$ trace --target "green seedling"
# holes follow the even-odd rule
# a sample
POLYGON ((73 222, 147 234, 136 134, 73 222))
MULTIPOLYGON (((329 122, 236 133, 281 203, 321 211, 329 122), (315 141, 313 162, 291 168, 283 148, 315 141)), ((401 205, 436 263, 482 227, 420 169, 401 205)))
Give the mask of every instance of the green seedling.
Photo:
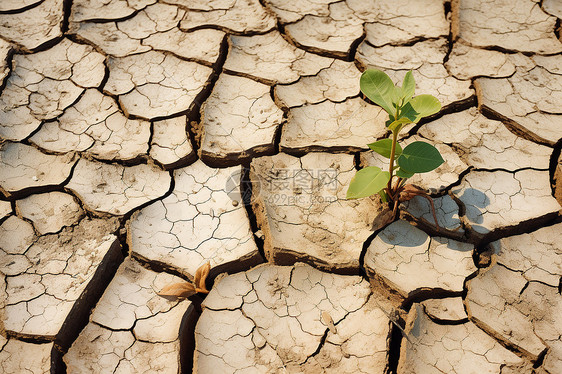
POLYGON ((375 166, 366 167, 358 171, 352 179, 347 192, 347 199, 355 199, 379 194, 383 201, 393 204, 393 217, 395 217, 400 202, 409 200, 416 196, 423 196, 429 200, 435 221, 437 223, 433 201, 425 192, 410 184, 406 184, 407 179, 412 177, 416 173, 423 173, 431 171, 440 166, 444 161, 438 150, 431 144, 420 141, 413 142, 403 148, 398 143, 398 135, 405 125, 412 123, 417 123, 423 118, 434 114, 440 111, 441 105, 438 99, 431 95, 424 94, 415 96, 415 82, 411 70, 406 74, 403 81, 402 87, 395 86, 389 76, 380 70, 368 69, 362 75, 360 79, 360 90, 370 100, 384 109, 390 115, 386 125, 391 134, 387 139, 382 139, 368 145, 371 150, 390 160, 388 171, 384 171, 375 166))

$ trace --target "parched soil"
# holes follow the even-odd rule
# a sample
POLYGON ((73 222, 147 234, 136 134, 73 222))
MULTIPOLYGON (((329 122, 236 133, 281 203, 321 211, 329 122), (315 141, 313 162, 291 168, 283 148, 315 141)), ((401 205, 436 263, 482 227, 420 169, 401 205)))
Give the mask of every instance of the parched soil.
POLYGON ((0 5, 0 373, 194 373, 543 374, 562 374, 562 4, 556 0, 125 0, 1 0, 0 5), (446 162, 435 171, 411 178, 411 183, 431 193, 436 208, 437 226, 428 202, 420 196, 400 205, 400 213, 393 221, 388 207, 377 198, 345 200, 346 189, 356 170, 368 166, 388 167, 387 161, 370 151, 367 144, 387 136, 386 113, 360 95, 359 78, 368 67, 383 70, 398 84, 411 69, 419 92, 436 96, 442 104, 442 111, 403 132, 403 145, 422 139, 436 145, 446 162), (157 295, 168 285, 194 280, 197 269, 208 262, 212 265, 207 283, 210 293, 177 300, 157 295))

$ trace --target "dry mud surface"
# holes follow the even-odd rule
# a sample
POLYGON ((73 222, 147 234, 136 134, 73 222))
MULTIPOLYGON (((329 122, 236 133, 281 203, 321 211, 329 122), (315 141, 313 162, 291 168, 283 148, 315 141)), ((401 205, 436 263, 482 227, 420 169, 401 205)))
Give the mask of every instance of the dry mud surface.
POLYGON ((562 374, 562 82, 561 1, 555 0, 147 0, 1 0, 0 5, 0 373, 198 373, 562 374), (346 189, 357 168, 386 163, 365 145, 386 136, 386 114, 361 96, 358 78, 367 67, 383 70, 397 83, 412 69, 419 93, 433 94, 443 103, 443 111, 403 133, 403 143, 427 139, 443 153, 446 163, 434 171, 410 180, 433 195, 439 224, 436 228, 427 200, 418 197, 401 205, 399 217, 389 223, 389 209, 378 199, 345 200, 346 189), (209 261, 212 269, 206 283, 211 293, 172 301, 156 294, 170 284, 193 280, 198 268, 209 261))

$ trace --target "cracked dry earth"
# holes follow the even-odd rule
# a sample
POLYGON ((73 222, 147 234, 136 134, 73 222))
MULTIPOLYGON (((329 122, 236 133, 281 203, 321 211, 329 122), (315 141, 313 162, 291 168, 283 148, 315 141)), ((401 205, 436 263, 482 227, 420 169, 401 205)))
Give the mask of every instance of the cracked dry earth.
POLYGON ((557 0, 176 0, 1 0, 0 15, 0 373, 204 373, 562 374, 562 83, 561 2, 557 0), (403 144, 425 139, 436 145, 447 162, 434 171, 410 180, 432 194, 440 227, 436 227, 427 201, 419 197, 401 205, 399 216, 388 224, 389 208, 376 198, 345 200, 346 189, 357 168, 386 164, 365 145, 386 136, 385 113, 360 96, 359 77, 369 67, 383 70, 398 82, 412 69, 419 91, 438 97, 444 110, 404 133, 403 144), (193 279, 197 268, 210 261, 209 294, 176 301, 156 295, 165 286, 193 279))

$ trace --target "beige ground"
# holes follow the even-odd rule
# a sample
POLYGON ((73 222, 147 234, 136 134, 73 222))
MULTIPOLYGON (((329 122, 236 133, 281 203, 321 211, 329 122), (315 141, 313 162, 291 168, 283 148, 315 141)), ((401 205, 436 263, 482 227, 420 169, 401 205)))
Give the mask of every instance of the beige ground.
POLYGON ((557 374, 562 372, 562 156, 562 82, 561 1, 553 0, 131 0, 1 0, 0 9, 0 373, 206 373, 557 374), (388 210, 378 199, 345 200, 345 191, 356 169, 385 163, 365 145, 386 135, 386 113, 362 99, 358 84, 361 73, 369 67, 383 70, 397 83, 412 69, 418 92, 435 95, 443 103, 443 111, 404 134, 404 143, 425 139, 435 144, 447 161, 440 168, 410 181, 433 194, 440 230, 435 226, 427 201, 417 198, 401 206, 400 217, 388 224, 388 210), (164 286, 193 279, 197 268, 210 261, 209 296, 174 302, 156 295, 164 286))

